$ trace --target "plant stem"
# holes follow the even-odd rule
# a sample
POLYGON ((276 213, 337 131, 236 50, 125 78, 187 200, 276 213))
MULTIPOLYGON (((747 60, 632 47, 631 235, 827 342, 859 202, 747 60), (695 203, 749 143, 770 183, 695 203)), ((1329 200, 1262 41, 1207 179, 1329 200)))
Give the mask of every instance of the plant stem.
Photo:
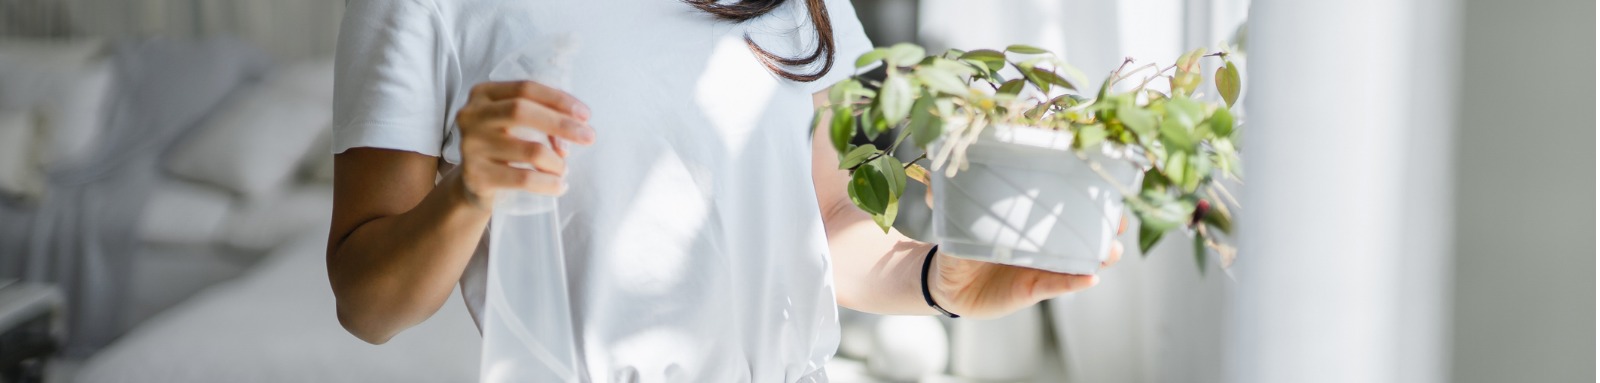
POLYGON ((1113 78, 1117 77, 1126 66, 1130 64, 1134 61, 1132 57, 1125 57, 1121 65, 1111 73, 1111 77, 1113 78))
POLYGON ((1214 182, 1209 185, 1213 188, 1218 191, 1227 199, 1228 203, 1230 203, 1241 208, 1242 210, 1242 205, 1238 201, 1229 191, 1227 188, 1217 183, 1214 182))
POLYGON ((1112 85, 1114 85, 1119 82, 1125 79, 1146 69, 1158 67, 1154 63, 1150 63, 1136 68, 1133 70, 1125 74, 1121 74, 1113 78, 1112 85))
MULTIPOLYGON (((1111 175, 1097 162, 1090 159, 1085 155, 1078 152, 1073 152, 1077 157, 1088 165, 1090 169, 1116 188, 1121 195, 1128 196, 1137 196, 1137 194, 1128 189, 1128 188, 1120 183, 1123 182, 1111 175)), ((1146 209, 1154 209, 1155 207, 1148 204, 1138 198, 1124 198, 1128 202, 1134 204, 1146 209)))
POLYGON ((1215 186, 1208 185, 1206 192, 1212 199, 1219 201, 1212 207, 1217 209, 1226 216, 1230 217, 1234 217, 1234 216, 1228 207, 1229 203, 1224 203, 1217 195, 1215 186))
POLYGON ((915 165, 916 162, 920 160, 927 159, 927 154, 925 150, 924 152, 917 157, 907 162, 903 165, 903 169, 908 169, 910 166, 915 165))
POLYGON ((1143 91, 1148 84, 1154 79, 1162 77, 1160 73, 1156 74, 1148 77, 1139 84, 1132 92, 1138 92, 1143 91))
POLYGON ((859 167, 887 154, 887 151, 879 150, 874 154, 865 159, 860 163, 856 165, 849 168, 848 171, 853 172, 859 168, 859 167))
POLYGON ((1209 231, 1203 223, 1196 226, 1197 231, 1196 235, 1200 235, 1204 241, 1207 247, 1217 252, 1220 257, 1221 266, 1225 269, 1231 266, 1237 255, 1237 250, 1229 245, 1219 243, 1213 240, 1214 237, 1209 234, 1209 231))

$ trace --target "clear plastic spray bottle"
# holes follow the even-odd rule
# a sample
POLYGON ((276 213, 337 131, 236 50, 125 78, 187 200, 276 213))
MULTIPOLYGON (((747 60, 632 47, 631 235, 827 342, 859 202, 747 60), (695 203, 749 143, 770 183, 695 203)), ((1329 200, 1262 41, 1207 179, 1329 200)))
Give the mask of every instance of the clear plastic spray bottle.
MULTIPOLYGON (((576 352, 577 337, 574 331, 556 198, 523 191, 502 191, 497 195, 490 225, 489 257, 486 282, 485 312, 481 321, 483 342, 480 378, 481 382, 577 382, 579 377, 576 352)), ((577 43, 570 35, 559 35, 549 39, 539 39, 494 67, 489 77, 491 81, 531 80, 560 89, 568 89, 571 58, 577 43)), ((546 135, 526 126, 511 129, 512 135, 525 140, 549 143, 546 135)), ((514 164, 517 168, 533 169, 531 164, 514 164)))

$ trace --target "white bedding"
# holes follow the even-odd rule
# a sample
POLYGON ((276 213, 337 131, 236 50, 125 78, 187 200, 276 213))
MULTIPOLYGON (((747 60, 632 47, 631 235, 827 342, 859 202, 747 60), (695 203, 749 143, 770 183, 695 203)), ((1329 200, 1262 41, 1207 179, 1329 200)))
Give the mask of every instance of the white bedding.
POLYGON ((214 286, 146 322, 87 360, 76 376, 79 382, 456 382, 476 380, 480 338, 458 295, 452 292, 450 301, 429 320, 400 334, 383 346, 368 345, 345 332, 337 322, 332 294, 326 276, 324 262, 325 231, 313 231, 281 246, 240 278, 214 286))

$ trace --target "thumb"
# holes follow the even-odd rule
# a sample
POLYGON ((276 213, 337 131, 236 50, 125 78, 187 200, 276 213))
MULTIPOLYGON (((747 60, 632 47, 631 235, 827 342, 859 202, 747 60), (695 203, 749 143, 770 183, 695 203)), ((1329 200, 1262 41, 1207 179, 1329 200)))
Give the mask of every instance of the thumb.
POLYGON ((1066 293, 1082 290, 1097 285, 1101 279, 1096 275, 1080 275, 1053 273, 1040 271, 1041 275, 1034 281, 1032 300, 1039 301, 1056 297, 1066 293))

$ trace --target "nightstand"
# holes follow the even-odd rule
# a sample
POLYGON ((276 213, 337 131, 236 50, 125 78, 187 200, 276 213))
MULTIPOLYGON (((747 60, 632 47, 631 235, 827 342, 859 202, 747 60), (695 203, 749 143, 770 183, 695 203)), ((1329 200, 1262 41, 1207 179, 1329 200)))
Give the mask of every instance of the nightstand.
POLYGON ((24 383, 42 381, 45 362, 58 352, 62 339, 64 325, 63 306, 64 302, 61 292, 52 285, 17 281, 9 279, 0 279, 0 382, 24 383))

